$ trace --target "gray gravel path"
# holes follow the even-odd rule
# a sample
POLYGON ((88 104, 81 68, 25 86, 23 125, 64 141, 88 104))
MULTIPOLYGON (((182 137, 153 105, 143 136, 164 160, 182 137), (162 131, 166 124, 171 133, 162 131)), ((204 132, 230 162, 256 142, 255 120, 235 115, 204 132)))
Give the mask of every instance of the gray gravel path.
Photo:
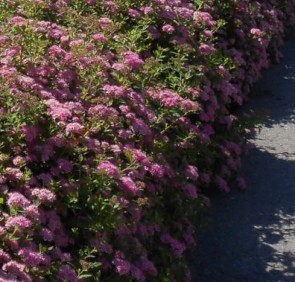
POLYGON ((207 229, 199 235, 198 246, 192 256, 193 282, 230 282, 237 281, 266 282, 295 281, 295 37, 286 42, 283 61, 266 72, 263 79, 257 87, 257 93, 246 107, 271 111, 271 116, 262 126, 261 130, 253 140, 257 147, 244 157, 244 174, 248 184, 248 188, 245 192, 239 191, 233 191, 226 195, 218 193, 212 197, 211 223, 207 229))

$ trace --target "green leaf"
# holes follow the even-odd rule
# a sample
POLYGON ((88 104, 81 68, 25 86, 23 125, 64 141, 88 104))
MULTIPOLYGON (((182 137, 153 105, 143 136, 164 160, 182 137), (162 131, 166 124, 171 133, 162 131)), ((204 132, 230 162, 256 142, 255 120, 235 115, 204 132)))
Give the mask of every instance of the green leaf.
POLYGON ((118 203, 117 202, 114 206, 114 209, 119 209, 120 208, 120 204, 118 203))
POLYGON ((125 151, 125 156, 127 157, 128 161, 132 163, 133 161, 132 155, 130 151, 125 151))
POLYGON ((79 275, 80 280, 81 279, 86 278, 90 278, 94 275, 90 274, 81 274, 83 275, 79 275))

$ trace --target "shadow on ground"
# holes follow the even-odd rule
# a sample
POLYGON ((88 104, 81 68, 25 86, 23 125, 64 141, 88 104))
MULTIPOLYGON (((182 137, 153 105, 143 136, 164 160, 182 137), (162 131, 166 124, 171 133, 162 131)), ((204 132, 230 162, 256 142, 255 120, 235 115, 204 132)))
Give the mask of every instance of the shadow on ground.
POLYGON ((285 57, 281 64, 274 67, 265 73, 264 77, 255 88, 254 94, 246 106, 246 110, 259 109, 271 113, 270 117, 264 121, 254 141, 257 147, 251 151, 244 159, 244 174, 248 184, 248 189, 244 191, 235 190, 228 194, 217 193, 211 196, 212 208, 209 217, 212 221, 206 230, 199 233, 197 248, 190 257, 193 282, 232 282, 236 281, 267 282, 295 281, 295 41, 290 39, 285 48, 285 57))
POLYGON ((221 282, 240 281, 262 282, 271 281, 295 281, 295 274, 295 186, 295 162, 279 159, 268 153, 255 149, 248 158, 245 167, 245 173, 248 180, 248 190, 244 192, 240 191, 233 191, 228 195, 215 194, 212 199, 212 221, 208 228, 200 234, 196 251, 191 257, 193 277, 194 282, 217 281, 221 282), (253 172, 254 167, 262 168, 253 172))

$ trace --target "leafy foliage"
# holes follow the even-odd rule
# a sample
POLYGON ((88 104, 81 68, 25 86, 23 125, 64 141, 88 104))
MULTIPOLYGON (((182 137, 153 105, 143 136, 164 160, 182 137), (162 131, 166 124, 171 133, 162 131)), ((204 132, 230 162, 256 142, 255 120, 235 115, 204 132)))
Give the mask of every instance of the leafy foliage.
POLYGON ((245 184, 238 174, 240 157, 246 141, 242 138, 245 128, 230 111, 233 105, 244 103, 252 85, 258 78, 263 68, 268 67, 272 59, 278 60, 284 32, 288 25, 294 22, 295 1, 283 1, 158 0, 148 1, 52 0, 8 1, 0 0, 0 260, 0 281, 189 281, 189 275, 184 256, 186 250, 195 245, 194 224, 209 200, 204 195, 209 186, 228 192, 231 186, 239 185, 243 189, 245 184))

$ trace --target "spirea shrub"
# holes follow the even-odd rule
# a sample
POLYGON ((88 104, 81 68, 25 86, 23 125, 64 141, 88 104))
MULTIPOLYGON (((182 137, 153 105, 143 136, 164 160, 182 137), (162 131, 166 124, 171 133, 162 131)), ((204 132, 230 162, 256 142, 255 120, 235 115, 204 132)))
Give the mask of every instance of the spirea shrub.
POLYGON ((280 59, 280 48, 286 27, 294 22, 295 1, 285 0, 235 1, 205 0, 100 1, 96 0, 0 0, 0 217, 0 281, 190 281, 184 257, 185 251, 195 245, 193 221, 206 199, 202 194, 209 186, 228 192, 232 185, 246 186, 238 173, 243 146, 242 127, 230 110, 234 104, 242 105, 251 87, 271 61, 280 59))

